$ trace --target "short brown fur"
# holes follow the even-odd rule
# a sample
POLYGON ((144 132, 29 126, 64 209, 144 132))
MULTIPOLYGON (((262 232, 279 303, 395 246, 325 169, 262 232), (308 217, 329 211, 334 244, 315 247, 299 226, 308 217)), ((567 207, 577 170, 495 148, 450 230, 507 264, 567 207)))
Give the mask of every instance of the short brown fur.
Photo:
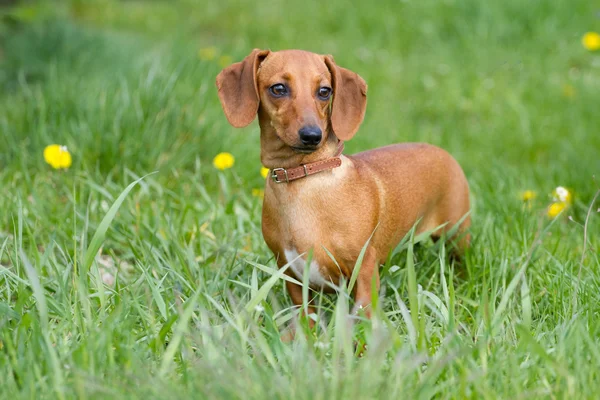
MULTIPOLYGON (((302 255, 312 250, 320 276, 337 285, 342 277, 348 282, 361 249, 372 235, 357 279, 355 293, 355 311, 362 307, 370 317, 371 285, 374 278, 379 288, 379 265, 418 220, 417 234, 447 224, 433 233, 436 238, 460 222, 455 242, 458 254, 469 244, 469 188, 464 174, 458 163, 445 151, 429 144, 397 144, 343 157, 340 167, 288 183, 277 184, 269 178, 266 182, 262 224, 264 239, 274 254, 280 267, 294 260, 286 260, 285 251, 291 249, 302 255), (330 258, 325 249, 333 255, 338 265, 330 258)), ((228 119, 235 127, 248 125, 257 113, 260 125, 261 161, 268 168, 289 168, 333 157, 339 140, 349 140, 356 133, 365 115, 367 86, 362 78, 355 73, 336 65, 332 57, 296 50, 274 52, 254 50, 246 59, 223 70, 217 78, 220 99, 228 119), (299 151, 298 130, 307 125, 319 126, 323 135, 320 145, 312 152, 299 151), (275 99, 269 92, 270 86, 282 82, 290 88, 289 96, 275 99), (333 100, 323 101, 315 95, 322 85, 333 88, 333 100)), ((302 305, 302 291, 300 286, 288 282, 287 287, 294 305, 302 305)))

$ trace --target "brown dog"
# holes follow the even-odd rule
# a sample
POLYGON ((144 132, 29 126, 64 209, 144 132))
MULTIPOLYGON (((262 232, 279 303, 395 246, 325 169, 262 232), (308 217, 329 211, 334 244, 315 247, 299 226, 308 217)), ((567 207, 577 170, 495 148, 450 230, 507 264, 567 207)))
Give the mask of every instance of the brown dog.
MULTIPOLYGON (((261 159, 263 165, 271 169, 272 176, 266 182, 262 222, 263 237, 276 258, 279 267, 292 263, 286 272, 302 281, 306 265, 306 254, 313 249, 309 271, 310 287, 328 290, 328 283, 339 284, 341 276, 349 280, 363 246, 369 241, 355 287, 355 310, 363 307, 369 317, 373 279, 379 284, 379 264, 419 220, 416 233, 437 229, 432 236, 439 237, 454 225, 460 223, 455 241, 458 252, 468 245, 469 237, 464 231, 470 226, 468 183, 458 163, 445 150, 426 144, 405 144, 393 145, 349 156, 340 155, 343 141, 351 139, 357 131, 365 116, 367 84, 355 73, 336 65, 331 57, 298 50, 278 51, 255 50, 242 61, 225 68, 217 77, 218 94, 228 121, 235 127, 246 127, 258 115, 260 125, 261 159)), ((302 305, 302 287, 287 281, 287 288, 294 305, 302 305)), ((307 313, 315 312, 310 306, 307 313)))

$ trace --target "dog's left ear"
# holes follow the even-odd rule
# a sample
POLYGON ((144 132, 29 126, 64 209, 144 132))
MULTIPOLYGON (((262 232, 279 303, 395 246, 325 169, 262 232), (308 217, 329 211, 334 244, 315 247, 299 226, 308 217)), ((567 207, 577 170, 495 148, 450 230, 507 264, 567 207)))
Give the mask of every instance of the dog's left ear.
POLYGON ((331 112, 331 121, 333 130, 336 136, 341 140, 345 141, 351 139, 357 131, 364 118, 367 102, 366 96, 367 92, 367 86, 364 80, 357 74, 347 69, 337 66, 334 61, 332 56, 326 55, 324 60, 332 76, 333 96, 333 102, 331 112))
POLYGON ((221 71, 216 78, 216 83, 218 90, 218 95, 226 117, 231 125, 237 128, 245 127, 253 121, 257 113, 259 104, 259 97, 256 77, 259 65, 266 57, 269 53, 269 50, 264 50, 254 49, 242 62, 235 63, 221 71))

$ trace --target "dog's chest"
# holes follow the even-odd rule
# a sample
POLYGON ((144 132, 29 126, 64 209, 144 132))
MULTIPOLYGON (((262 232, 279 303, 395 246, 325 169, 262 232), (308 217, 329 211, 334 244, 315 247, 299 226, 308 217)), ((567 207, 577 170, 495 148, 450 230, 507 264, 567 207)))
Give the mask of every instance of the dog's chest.
MULTIPOLYGON (((346 184, 351 173, 343 163, 340 168, 293 182, 288 185, 269 183, 266 189, 263 219, 263 232, 266 242, 274 253, 290 264, 290 270, 299 280, 303 279, 305 268, 308 268, 308 277, 312 287, 322 287, 328 282, 338 283, 341 271, 338 264, 344 265, 349 258, 359 251, 369 235, 356 235, 356 223, 362 226, 361 213, 357 216, 353 194, 346 184), (311 262, 307 265, 307 253, 313 250, 311 262)), ((368 213, 368 204, 362 204, 361 209, 368 213)))
POLYGON ((334 183, 341 181, 341 177, 325 173, 320 176, 312 176, 301 181, 294 182, 288 186, 276 186, 277 194, 272 203, 275 210, 277 229, 280 235, 279 239, 285 243, 284 249, 304 249, 325 241, 335 226, 331 221, 339 215, 340 205, 339 198, 343 195, 340 186, 334 183))
POLYGON ((290 269, 299 281, 303 282, 305 271, 307 271, 309 283, 314 287, 324 287, 330 279, 326 279, 321 270, 321 268, 316 260, 311 260, 309 265, 305 255, 298 254, 300 253, 294 248, 284 250, 285 257, 290 269))

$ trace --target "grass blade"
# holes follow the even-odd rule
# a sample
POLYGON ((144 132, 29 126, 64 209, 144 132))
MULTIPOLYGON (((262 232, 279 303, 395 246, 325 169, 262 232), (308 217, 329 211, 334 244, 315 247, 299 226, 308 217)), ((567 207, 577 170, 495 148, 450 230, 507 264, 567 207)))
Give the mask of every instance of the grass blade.
POLYGON ((301 257, 300 254, 298 257, 274 272, 272 275, 251 299, 245 307, 246 311, 250 313, 254 311, 255 307, 265 300, 268 294, 271 289, 282 277, 293 261, 301 257))
POLYGON ((194 294, 194 296, 186 302, 185 310, 179 319, 175 328, 173 336, 171 339, 163 356, 159 372, 159 376, 163 377, 169 370, 176 352, 183 337, 183 336, 188 329, 189 320, 191 319, 198 300, 199 295, 201 292, 199 288, 194 294))
POLYGON ((371 240, 374 234, 377 229, 377 225, 368 239, 361 250, 358 257, 353 270, 349 283, 348 288, 348 292, 351 294, 359 274, 365 254, 371 240))
POLYGON ((136 180, 129 185, 127 187, 119 196, 110 208, 102 220, 92 238, 84 256, 83 269, 83 274, 88 272, 105 238, 107 232, 120 207, 131 190, 140 182, 147 177, 156 173, 155 171, 136 180))
POLYGON ((411 233, 406 262, 409 303, 409 306, 412 322, 417 334, 417 349, 421 350, 423 348, 424 332, 421 332, 421 327, 419 315, 418 286, 417 288, 416 274, 414 266, 414 227, 411 233))

